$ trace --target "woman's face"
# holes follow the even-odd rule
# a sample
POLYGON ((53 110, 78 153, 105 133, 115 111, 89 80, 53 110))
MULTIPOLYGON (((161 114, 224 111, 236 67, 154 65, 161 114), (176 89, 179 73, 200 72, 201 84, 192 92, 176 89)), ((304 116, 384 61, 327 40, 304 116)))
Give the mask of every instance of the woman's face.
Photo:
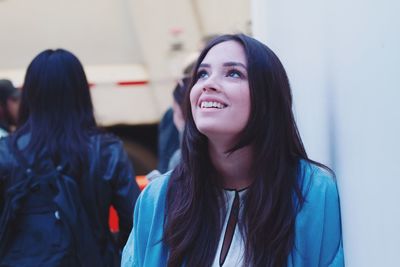
POLYGON ((191 108, 194 120, 198 130, 209 138, 218 137, 236 138, 241 132, 247 124, 250 113, 250 94, 247 69, 247 62, 244 50, 240 43, 233 41, 225 41, 214 46, 209 51, 200 65, 197 71, 197 81, 192 88, 190 95, 191 108))
POLYGON ((19 107, 20 103, 20 99, 18 98, 12 98, 12 97, 7 100, 7 108, 12 120, 13 120, 14 125, 17 122, 18 116, 19 107))

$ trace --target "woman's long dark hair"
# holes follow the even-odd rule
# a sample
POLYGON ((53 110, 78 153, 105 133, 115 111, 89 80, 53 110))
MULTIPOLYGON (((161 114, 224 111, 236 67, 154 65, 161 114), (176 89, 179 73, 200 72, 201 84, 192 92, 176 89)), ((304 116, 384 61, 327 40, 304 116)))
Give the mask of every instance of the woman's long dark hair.
MULTIPOLYGON (((231 40, 238 42, 243 46, 247 60, 247 68, 251 102, 251 115, 239 141, 228 153, 246 146, 252 146, 254 153, 253 174, 256 179, 249 188, 246 197, 243 218, 241 227, 245 241, 245 263, 254 266, 285 266, 294 243, 294 228, 297 211, 304 201, 298 176, 301 176, 300 163, 302 159, 309 161, 298 131, 292 110, 292 98, 289 82, 285 71, 279 59, 267 46, 252 38, 242 34, 220 36, 210 42, 201 53, 193 71, 191 88, 196 82, 196 73, 200 64, 211 48, 220 43, 231 40)), ((207 138, 199 132, 193 120, 188 93, 186 97, 186 123, 182 147, 182 161, 171 175, 167 194, 166 215, 164 239, 170 252, 167 266, 180 266, 184 262, 189 266, 210 266, 214 259, 222 228, 220 209, 223 204, 218 201, 218 197, 221 192, 216 185, 215 170, 209 159, 207 138)))
POLYGON ((13 143, 23 135, 30 134, 30 142, 23 152, 36 155, 44 150, 55 162, 60 163, 61 160, 78 170, 83 167, 87 159, 88 140, 90 135, 97 131, 88 82, 81 63, 78 58, 68 51, 62 49, 52 50, 48 49, 38 54, 28 66, 23 86, 19 115, 19 127, 13 137, 13 143))

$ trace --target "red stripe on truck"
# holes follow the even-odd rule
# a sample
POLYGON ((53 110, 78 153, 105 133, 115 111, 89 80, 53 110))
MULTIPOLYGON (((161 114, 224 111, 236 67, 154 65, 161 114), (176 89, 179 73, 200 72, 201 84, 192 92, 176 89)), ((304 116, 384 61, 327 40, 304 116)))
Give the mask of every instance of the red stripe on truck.
POLYGON ((140 81, 125 81, 117 82, 118 85, 121 86, 138 85, 144 85, 148 84, 148 81, 147 80, 144 80, 140 81))

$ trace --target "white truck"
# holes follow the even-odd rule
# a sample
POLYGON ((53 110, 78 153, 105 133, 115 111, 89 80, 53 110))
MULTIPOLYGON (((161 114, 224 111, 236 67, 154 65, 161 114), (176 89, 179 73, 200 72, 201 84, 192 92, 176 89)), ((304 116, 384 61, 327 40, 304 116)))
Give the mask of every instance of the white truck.
POLYGON ((123 139, 129 154, 133 159, 137 174, 144 174, 157 166, 157 126, 164 112, 172 103, 171 92, 185 65, 194 59, 203 37, 212 34, 232 32, 250 32, 250 2, 246 0, 232 2, 227 0, 168 0, 37 0, 33 1, 15 0, 0 0, 0 31, 2 35, 0 46, 0 78, 10 78, 16 86, 22 86, 25 70, 30 61, 42 50, 50 48, 64 48, 74 53, 82 61, 90 83, 96 117, 99 124, 118 135, 123 139))

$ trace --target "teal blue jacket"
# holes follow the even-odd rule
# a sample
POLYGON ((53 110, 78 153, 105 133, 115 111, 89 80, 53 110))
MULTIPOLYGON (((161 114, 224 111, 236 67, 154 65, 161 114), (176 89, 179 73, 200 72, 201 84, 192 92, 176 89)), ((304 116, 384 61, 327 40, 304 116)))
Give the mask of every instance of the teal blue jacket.
MULTIPOLYGON (((287 267, 340 267, 344 266, 344 258, 343 253, 339 196, 335 179, 326 171, 316 166, 302 161, 302 167, 303 179, 301 183, 305 202, 296 217, 295 228, 295 243, 287 263, 287 267)), ((168 173, 151 182, 140 195, 137 201, 134 214, 134 226, 123 252, 122 261, 122 267, 151 267, 166 266, 168 251, 166 245, 162 242, 167 188, 170 174, 168 173)))

